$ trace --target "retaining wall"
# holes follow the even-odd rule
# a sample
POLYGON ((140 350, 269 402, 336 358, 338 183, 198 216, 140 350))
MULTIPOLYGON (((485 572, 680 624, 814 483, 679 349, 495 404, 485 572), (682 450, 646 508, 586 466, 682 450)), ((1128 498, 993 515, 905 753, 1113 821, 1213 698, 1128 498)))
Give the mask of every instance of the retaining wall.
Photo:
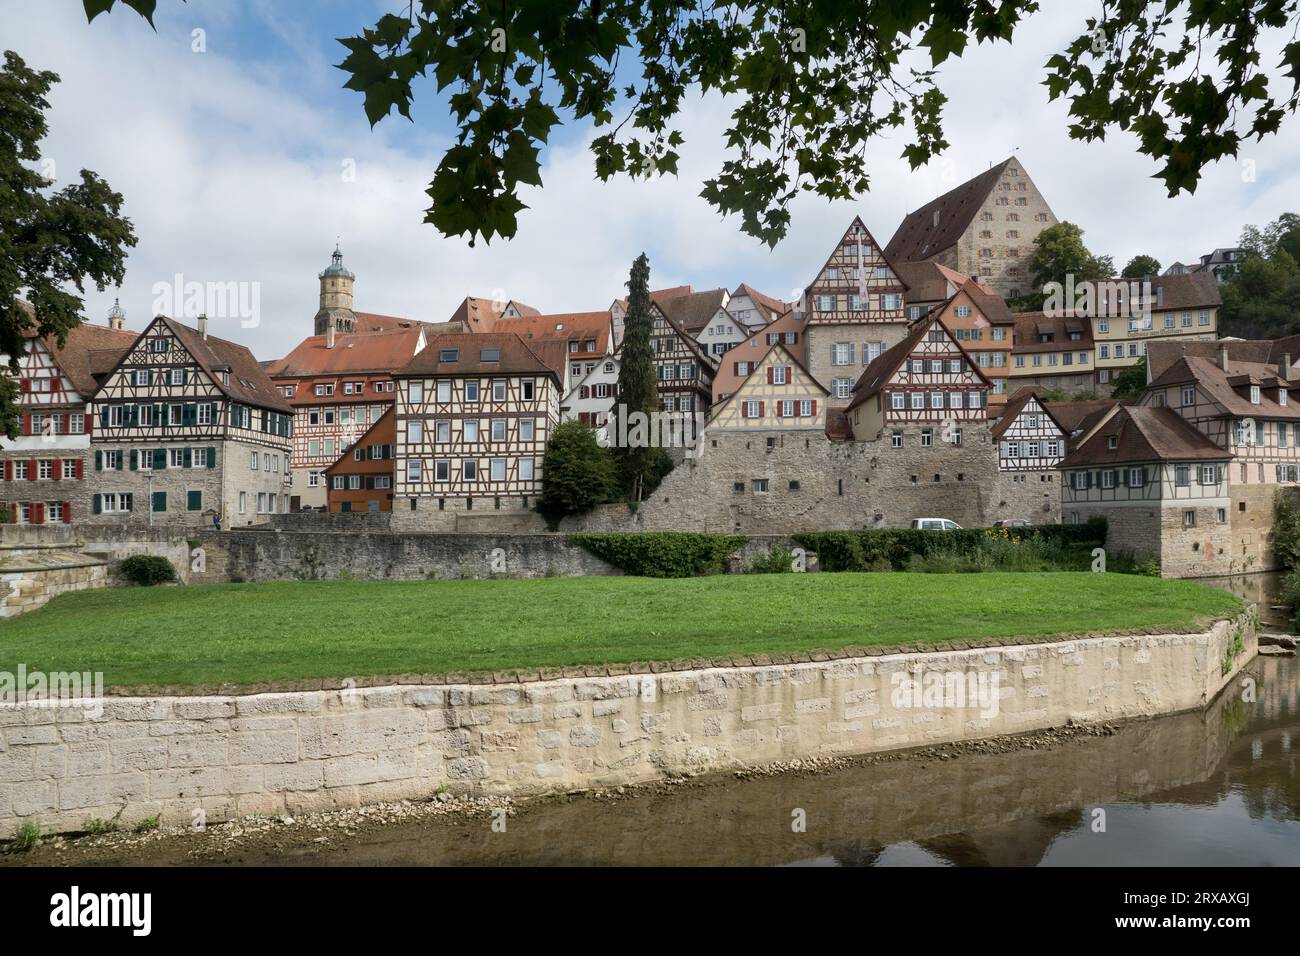
POLYGON ((25 705, 0 710, 0 836, 12 836, 23 819, 38 818, 45 832, 80 830, 89 818, 118 818, 126 826, 160 813, 164 823, 190 823, 200 808, 210 823, 248 814, 299 813, 386 800, 427 798, 438 790, 521 795, 582 787, 615 786, 693 772, 725 770, 796 758, 874 752, 1035 730, 1072 721, 1110 721, 1201 708, 1255 652, 1254 614, 1249 612, 1199 633, 1116 637, 1070 637, 1033 643, 989 642, 921 653, 879 648, 851 653, 652 667, 642 674, 595 667, 560 673, 506 673, 415 684, 231 696, 108 698, 101 713, 25 705), (997 694, 975 707, 938 706, 900 693, 900 681, 932 674, 997 678, 997 694), (1223 666, 1235 639, 1240 649, 1223 666))

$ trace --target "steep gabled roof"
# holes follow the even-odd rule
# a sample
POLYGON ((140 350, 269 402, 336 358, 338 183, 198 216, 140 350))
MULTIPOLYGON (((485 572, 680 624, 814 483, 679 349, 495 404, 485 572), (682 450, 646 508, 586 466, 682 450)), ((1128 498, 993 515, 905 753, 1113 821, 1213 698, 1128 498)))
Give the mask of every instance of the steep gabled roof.
POLYGON ((651 308, 662 316, 673 330, 685 343, 689 351, 712 368, 716 367, 714 361, 692 335, 685 330, 671 315, 666 312, 656 303, 652 301, 651 308))
POLYGON ((1054 418, 1068 435, 1085 426, 1088 419, 1100 413, 1108 413, 1121 402, 1116 399, 1101 399, 1080 401, 1040 403, 1049 409, 1054 418))
POLYGON ((1182 309, 1219 307, 1222 303, 1218 284, 1210 271, 1182 274, 1154 276, 1150 278, 1153 297, 1159 292, 1161 300, 1158 304, 1153 300, 1151 307, 1153 311, 1166 311, 1182 309))
POLYGON ((582 350, 579 354, 585 357, 594 353, 604 353, 608 348, 612 325, 612 317, 608 311, 585 312, 538 315, 516 318, 500 318, 494 325, 494 331, 515 333, 527 342, 552 340, 564 343, 574 339, 596 341, 595 350, 582 350))
POLYGON ((781 343, 775 343, 768 348, 739 383, 734 391, 726 398, 714 404, 709 413, 709 420, 713 419, 740 396, 743 389, 774 352, 779 352, 792 365, 797 368, 812 386, 819 390, 822 395, 828 397, 830 393, 811 373, 797 357, 781 343))
POLYGON ((1013 353, 1059 352, 1091 349, 1094 344, 1091 319, 1073 315, 1061 316, 1048 315, 1042 312, 1014 313, 1014 343, 1012 349, 1013 353), (1052 341, 1038 342, 1039 334, 1052 334, 1052 341), (1078 340, 1069 340, 1070 333, 1079 333, 1082 337, 1078 340))
POLYGON ((676 296, 661 303, 660 307, 663 312, 689 333, 696 335, 707 327, 719 310, 724 308, 729 295, 726 289, 722 288, 676 296))
POLYGON ((82 323, 69 330, 61 349, 55 336, 46 336, 41 339, 55 363, 84 399, 92 395, 97 387, 96 372, 101 375, 112 367, 132 346, 138 337, 138 333, 82 323))
POLYGON ((992 438, 995 442, 1007 431, 1024 409, 1031 399, 1037 399, 1037 404, 1062 433, 1067 436, 1071 433, 1061 423, 1040 397, 1040 390, 1036 387, 1026 387, 1020 389, 1007 401, 1002 410, 1000 417, 991 431, 992 438))
POLYGON ((778 316, 789 310, 789 306, 784 302, 759 292, 747 284, 742 282, 732 294, 732 298, 746 296, 756 305, 761 307, 778 316))
POLYGON ((713 382, 714 401, 720 401, 722 393, 732 394, 744 379, 735 374, 734 363, 740 361, 751 362, 760 361, 767 353, 758 349, 767 344, 759 339, 770 334, 783 334, 790 331, 803 335, 803 321, 798 313, 788 310, 765 326, 759 327, 743 341, 734 345, 719 357, 718 370, 713 382))
POLYGON ((395 374, 399 377, 478 374, 550 374, 560 386, 560 376, 556 369, 549 365, 515 333, 481 332, 477 333, 454 333, 440 336, 434 339, 402 369, 395 374), (457 354, 455 361, 442 361, 442 352, 454 349, 457 354), (485 359, 485 352, 496 349, 499 353, 498 361, 485 359))
POLYGON ((1149 380, 1154 381, 1182 357, 1199 357, 1212 361, 1216 359, 1220 347, 1227 348, 1230 360, 1249 363, 1280 364, 1284 355, 1289 356, 1293 364, 1300 361, 1300 334, 1271 340, 1248 340, 1229 338, 1207 341, 1154 340, 1148 344, 1147 364, 1149 380))
MULTIPOLYGON (((161 323, 189 353, 217 389, 230 400, 271 409, 281 413, 292 414, 293 408, 280 398, 266 371, 245 346, 209 335, 205 338, 199 331, 169 317, 158 315, 137 337, 132 349, 156 323, 161 323), (222 372, 229 372, 229 383, 223 381, 222 372)), ((101 387, 103 379, 117 371, 131 350, 127 349, 117 356, 104 372, 94 374, 101 387)), ((102 353, 94 353, 102 357, 97 360, 103 362, 102 353)))
POLYGON ((968 278, 959 288, 967 295, 990 323, 997 325, 1012 325, 1015 321, 1015 316, 1008 308, 1002 296, 986 288, 975 280, 968 278))
POLYGON ((1007 159, 906 215, 885 250, 889 259, 916 260, 929 258, 953 246, 964 233, 1013 158, 1007 159))
POLYGON ((1231 453, 1218 447, 1172 409, 1163 407, 1117 405, 1105 420, 1094 426, 1092 434, 1068 454, 1058 465, 1063 469, 1101 465, 1148 462, 1225 460, 1232 457, 1231 453), (1113 438, 1116 448, 1109 447, 1113 438))
POLYGON ((1177 386, 1193 382, 1209 397, 1223 408, 1230 415, 1242 417, 1300 419, 1300 399, 1294 405, 1289 402, 1292 389, 1300 390, 1300 383, 1284 382, 1278 378, 1278 370, 1275 364, 1245 362, 1228 359, 1226 371, 1209 359, 1187 356, 1178 360, 1149 385, 1149 389, 1177 386), (1243 395, 1238 389, 1257 384, 1261 389, 1260 403, 1251 402, 1248 394, 1243 395), (1277 402, 1276 389, 1284 383, 1288 392, 1288 404, 1282 405, 1277 402))
MULTIPOLYGON (((911 354, 931 327, 937 324, 960 350, 960 345, 938 317, 942 309, 938 306, 912 325, 911 329, 905 338, 879 356, 868 365, 853 388, 853 399, 846 408, 847 413, 880 391, 911 354)), ((991 388, 992 383, 974 362, 967 361, 966 366, 991 388)))
POLYGON ((317 376, 337 373, 390 372, 404 367, 415 353, 424 333, 420 327, 384 332, 336 334, 333 348, 328 348, 328 335, 319 335, 307 337, 285 357, 266 365, 267 374, 274 378, 317 376))
MULTIPOLYGON (((381 416, 373 423, 346 449, 337 457, 335 461, 324 469, 325 475, 331 475, 338 466, 352 457, 354 448, 364 447, 364 442, 375 433, 382 431, 394 431, 395 405, 389 405, 381 416)), ((391 467, 393 459, 388 459, 391 467)))

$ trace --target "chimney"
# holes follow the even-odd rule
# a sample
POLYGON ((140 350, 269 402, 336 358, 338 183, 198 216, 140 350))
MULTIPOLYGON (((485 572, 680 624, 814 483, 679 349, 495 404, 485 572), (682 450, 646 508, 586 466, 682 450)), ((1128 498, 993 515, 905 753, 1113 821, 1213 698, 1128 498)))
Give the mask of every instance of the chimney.
POLYGON ((1226 344, 1221 344, 1218 349, 1218 359, 1217 363, 1219 368, 1226 372, 1228 360, 1228 349, 1226 344))
POLYGON ((1291 367, 1291 355, 1288 353, 1283 353, 1280 361, 1278 365, 1278 378, 1285 383, 1289 383, 1291 367))
POLYGON ((326 345, 327 349, 333 349, 335 345, 335 328, 334 324, 331 320, 327 326, 326 339, 326 345))
POLYGON ((207 338, 207 318, 205 314, 200 314, 197 320, 197 327, 200 335, 205 341, 207 338))

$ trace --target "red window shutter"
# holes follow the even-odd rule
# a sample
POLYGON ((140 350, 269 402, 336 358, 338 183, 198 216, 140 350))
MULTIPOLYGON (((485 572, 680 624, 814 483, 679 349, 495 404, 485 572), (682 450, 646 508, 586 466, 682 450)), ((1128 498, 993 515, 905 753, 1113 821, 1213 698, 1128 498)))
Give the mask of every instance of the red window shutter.
POLYGON ((16 524, 18 519, 19 507, 18 503, 10 503, 10 523, 16 524))
POLYGON ((792 382, 792 370, 790 366, 785 366, 784 369, 785 380, 787 384, 792 382))
POLYGON ((761 401, 759 403, 759 413, 758 417, 761 418, 765 416, 765 402, 761 401))
POLYGON ((774 384, 774 367, 769 366, 766 371, 766 379, 768 384, 774 384))
POLYGON ((62 476, 62 460, 55 458, 52 463, 52 480, 61 480, 62 476))
POLYGON ((778 400, 775 405, 777 417, 784 417, 784 401, 778 400))
POLYGON ((817 413, 817 401, 812 399, 811 406, 811 413, 814 417, 817 413))
POLYGON ((590 397, 590 387, 585 385, 580 387, 580 398, 586 399, 590 397))
POLYGON ((32 503, 30 509, 30 519, 32 524, 44 524, 44 503, 32 503))
POLYGON ((13 466, 11 461, 6 460, 3 465, 3 477, 5 481, 9 481, 13 480, 13 466))
POLYGON ((84 473, 84 459, 77 458, 75 465, 75 478, 82 481, 84 473))
POLYGON ((71 523, 70 502, 64 501, 62 504, 62 522, 66 524, 71 523))
POLYGON ((36 480, 37 476, 37 459, 30 459, 28 463, 28 480, 36 480))
POLYGON ((21 417, 21 422, 20 433, 23 435, 31 435, 31 416, 27 414, 23 414, 21 417))

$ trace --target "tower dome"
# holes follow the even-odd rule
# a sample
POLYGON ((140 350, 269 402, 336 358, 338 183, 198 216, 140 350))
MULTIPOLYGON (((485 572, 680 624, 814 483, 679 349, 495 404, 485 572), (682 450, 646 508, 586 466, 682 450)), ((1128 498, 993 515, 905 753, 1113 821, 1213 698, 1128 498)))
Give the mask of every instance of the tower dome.
POLYGON ((332 328, 336 333, 356 331, 356 317, 352 310, 355 275, 343 265, 341 252, 337 244, 329 266, 319 274, 320 285, 319 308, 315 318, 315 335, 325 335, 332 328))
POLYGON ((120 305, 120 299, 115 298, 114 306, 109 310, 107 317, 108 325, 110 329, 121 331, 125 329, 125 320, 126 316, 124 311, 120 305))

